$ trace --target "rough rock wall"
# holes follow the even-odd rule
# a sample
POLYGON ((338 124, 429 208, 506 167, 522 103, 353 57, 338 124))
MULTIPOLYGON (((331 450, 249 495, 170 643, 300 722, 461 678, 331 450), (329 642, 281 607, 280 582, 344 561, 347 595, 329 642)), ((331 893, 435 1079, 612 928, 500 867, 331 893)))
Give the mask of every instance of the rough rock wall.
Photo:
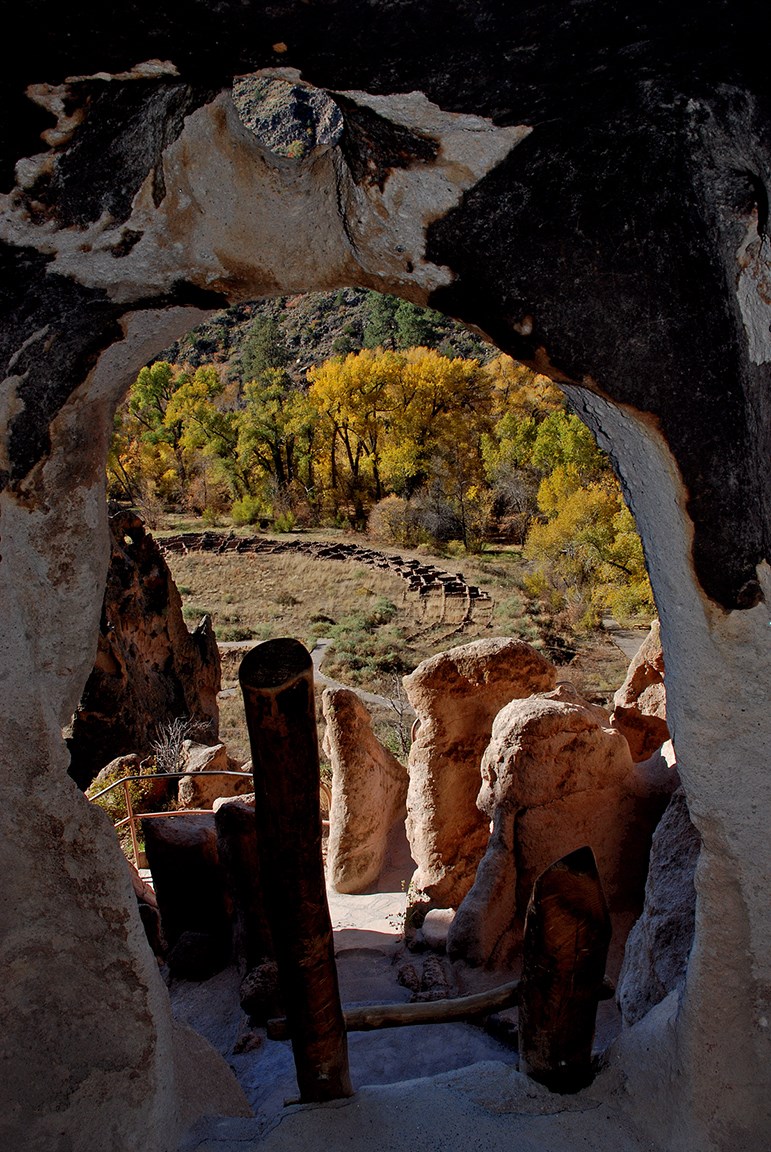
POLYGON ((99 632, 96 661, 74 715, 68 740, 71 757, 71 775, 84 788, 105 765, 119 755, 135 752, 146 756, 164 727, 181 717, 197 725, 197 734, 216 739, 218 728, 217 694, 220 687, 220 656, 208 616, 191 634, 184 622, 180 597, 162 553, 138 516, 127 511, 110 517, 111 553, 99 632))
MULTIPOLYGON (((69 757, 60 732, 73 713, 94 660, 109 551, 103 469, 114 401, 139 359, 147 359, 179 322, 179 315, 152 321, 138 317, 126 330, 126 346, 106 355, 74 402, 55 419, 51 432, 52 454, 36 468, 23 496, 0 495, 3 546, 0 567, 0 650, 3 654, 4 714, 0 782, 0 856, 6 880, 0 960, 4 974, 0 998, 2 1028, 0 1146, 42 1152, 66 1143, 76 1152, 106 1145, 120 1152, 134 1152, 138 1132, 150 1133, 157 1149, 174 1149, 181 1115, 190 1120, 212 1108, 213 1100, 190 1095, 191 1080, 175 1081, 178 1047, 166 992, 148 944, 115 834, 105 813, 87 802, 67 772, 69 757)), ((201 1050, 201 1080, 230 1075, 218 1056, 201 1050)))
POLYGON ((407 917, 408 929, 419 928, 424 913, 433 907, 457 907, 470 888, 490 835, 489 818, 479 810, 476 803, 481 781, 480 764, 497 714, 508 701, 552 688, 557 678, 554 666, 533 647, 518 639, 500 637, 473 641, 426 659, 403 681, 407 696, 419 722, 408 759, 407 833, 416 869, 409 886, 407 917))
POLYGON ((92 665, 107 558, 102 472, 113 407, 141 365, 223 300, 351 283, 385 288, 475 323, 506 350, 555 376, 613 455, 642 533, 662 625, 670 722, 689 807, 703 844, 697 876, 696 936, 682 1001, 630 1028, 619 1050, 630 1108, 664 1146, 686 1152, 765 1149, 771 1117, 771 940, 768 746, 771 457, 768 202, 771 113, 761 12, 755 0, 712 0, 677 11, 649 0, 635 4, 457 4, 285 0, 272 6, 226 0, 205 9, 95 10, 43 1, 16 11, 18 35, 0 78, 5 113, 0 122, 0 362, 3 366, 0 518, 4 720, 0 821, 7 910, 38 908, 3 935, 3 1023, 9 1056, 0 1082, 18 1111, 3 1110, 7 1146, 50 1148, 54 1126, 77 1148, 131 1148, 139 1129, 160 1149, 173 1146, 176 1119, 167 1011, 109 837, 67 778, 61 737, 92 665), (298 161, 271 154, 240 119, 228 93, 232 77, 268 66, 341 93, 344 135, 298 161), (68 944, 53 964, 16 965, 20 947, 34 957, 58 931, 68 944), (115 998, 104 971, 123 971, 133 992, 115 998), (88 1010, 72 1014, 54 993, 57 983, 88 1010), (28 1019, 43 1020, 46 1036, 33 1036, 28 1019), (86 880, 96 869, 102 877, 96 896, 86 880), (118 917, 126 935, 103 932, 118 917))
POLYGON ((627 935, 641 909, 651 836, 678 778, 673 767, 668 779, 651 779, 635 771, 626 738, 611 726, 606 711, 582 699, 571 684, 562 682, 552 691, 509 702, 495 717, 491 738, 482 759, 478 808, 489 820, 493 831, 472 887, 457 912, 447 937, 448 954, 476 963, 506 968, 521 945, 527 905, 536 879, 552 862, 587 844, 593 849, 614 928, 607 974, 616 977, 627 935))
POLYGON ((690 820, 683 790, 679 788, 673 796, 654 834, 651 852, 650 867, 646 885, 644 910, 629 936, 617 988, 617 999, 625 1023, 634 1024, 682 983, 693 941, 695 902, 694 874, 700 850, 700 838, 690 820))
POLYGON ((328 689, 323 692, 322 701, 325 722, 324 749, 332 764, 332 798, 327 856, 327 882, 336 892, 361 893, 377 881, 385 864, 389 834, 395 822, 405 820, 408 779, 406 769, 375 737, 367 708, 354 692, 344 688, 328 689))

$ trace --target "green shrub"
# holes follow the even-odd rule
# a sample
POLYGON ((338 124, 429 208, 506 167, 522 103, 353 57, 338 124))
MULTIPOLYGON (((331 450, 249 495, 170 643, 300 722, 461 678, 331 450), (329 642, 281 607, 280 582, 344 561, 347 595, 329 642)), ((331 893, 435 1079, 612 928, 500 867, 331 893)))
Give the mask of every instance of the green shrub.
POLYGON ((290 509, 279 513, 275 516, 273 524, 275 531, 282 533, 287 533, 293 531, 296 525, 296 518, 294 514, 290 509))
POLYGON ((255 523, 265 515, 264 506, 259 497, 253 496, 246 496, 232 504, 231 514, 232 522, 238 526, 255 523))

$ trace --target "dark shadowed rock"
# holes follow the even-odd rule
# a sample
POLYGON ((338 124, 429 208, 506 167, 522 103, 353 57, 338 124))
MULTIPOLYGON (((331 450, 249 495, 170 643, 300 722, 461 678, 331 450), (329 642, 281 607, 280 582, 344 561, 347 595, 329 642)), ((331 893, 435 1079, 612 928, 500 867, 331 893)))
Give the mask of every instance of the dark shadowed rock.
POLYGON ((167 960, 172 974, 189 979, 204 979, 224 966, 230 955, 230 925, 223 872, 218 859, 215 819, 213 815, 179 816, 142 821, 148 862, 151 872, 164 933, 169 949, 167 960))
POLYGON ((266 958, 263 962, 256 965, 248 971, 240 985, 239 996, 241 1006, 248 1016, 252 1024, 263 1024, 269 1019, 281 1014, 278 966, 273 959, 266 958))
POLYGON ((216 828, 218 857, 224 874, 227 898, 232 917, 233 945, 234 957, 242 974, 247 973, 265 960, 273 957, 273 944, 265 910, 257 843, 253 794, 219 799, 214 802, 214 817, 216 828))
POLYGON ((68 740, 71 757, 71 775, 85 788, 101 768, 116 757, 131 752, 147 755, 164 727, 183 716, 215 738, 218 726, 217 692, 220 686, 220 662, 210 618, 206 617, 192 634, 184 623, 180 598, 165 560, 139 517, 128 511, 111 516, 111 556, 102 611, 96 661, 72 722, 68 740))
POLYGON ((617 998, 625 1024, 634 1024, 683 981, 693 940, 695 917, 695 900, 694 875, 702 841, 690 819, 684 789, 677 788, 653 836, 643 913, 630 932, 618 984, 617 998))
POLYGON ((336 144, 343 132, 343 120, 341 111, 327 93, 306 85, 292 84, 282 79, 265 77, 246 76, 237 78, 233 86, 233 99, 240 118, 266 148, 277 155, 295 159, 303 158, 319 146, 336 144))

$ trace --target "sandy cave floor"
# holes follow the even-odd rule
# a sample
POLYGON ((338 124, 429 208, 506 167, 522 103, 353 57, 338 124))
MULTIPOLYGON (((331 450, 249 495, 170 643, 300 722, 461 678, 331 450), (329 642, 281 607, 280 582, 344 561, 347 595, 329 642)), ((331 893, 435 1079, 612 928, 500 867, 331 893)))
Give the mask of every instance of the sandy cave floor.
MULTIPOLYGON (((414 868, 404 837, 390 845, 389 864, 375 890, 365 895, 343 895, 328 890, 342 1005, 347 1006, 377 1003, 407 1003, 412 993, 398 981, 399 968, 407 962, 420 973, 427 953, 412 954, 405 948, 402 933, 406 903, 405 887, 414 868)), ((171 981, 170 992, 174 1015, 200 1032, 231 1065, 251 1105, 266 1130, 283 1116, 285 1101, 298 1097, 290 1041, 268 1041, 262 1028, 250 1028, 238 1000, 240 976, 232 966, 204 982, 171 981)), ((474 1024, 457 1023, 396 1028, 348 1035, 350 1072, 354 1087, 390 1084, 451 1071, 476 1062, 494 1060, 516 1067, 517 1051, 474 1024)), ((501 982, 501 976, 459 981, 453 966, 442 960, 452 994, 460 994, 501 982)))
MULTIPOLYGON (((652 1146, 637 1136, 614 1107, 609 1108, 592 1088, 574 1097, 557 1097, 518 1072, 516 1048, 474 1024, 454 1023, 348 1034, 349 1060, 355 1095, 351 1100, 325 1105, 299 1105, 290 1043, 267 1040, 264 1029, 251 1029, 238 1001, 239 974, 230 967, 206 982, 172 981, 170 991, 175 1017, 193 1026, 221 1053, 236 1075, 255 1115, 252 1119, 205 1117, 186 1135, 179 1152, 270 1152, 347 1149, 351 1152, 381 1152, 404 1147, 407 1125, 410 1144, 426 1152, 512 1152, 567 1152, 607 1148, 617 1152, 651 1152, 652 1146)), ((414 865, 398 845, 376 891, 357 897, 328 892, 343 1005, 410 1001, 410 992, 396 978, 401 964, 411 963, 419 973, 427 954, 407 952, 402 937, 406 882, 414 865)), ((453 994, 464 994, 501 982, 501 975, 474 973, 442 960, 453 994)), ((618 1028, 613 1002, 599 1005, 598 1042, 602 1048, 618 1028)))

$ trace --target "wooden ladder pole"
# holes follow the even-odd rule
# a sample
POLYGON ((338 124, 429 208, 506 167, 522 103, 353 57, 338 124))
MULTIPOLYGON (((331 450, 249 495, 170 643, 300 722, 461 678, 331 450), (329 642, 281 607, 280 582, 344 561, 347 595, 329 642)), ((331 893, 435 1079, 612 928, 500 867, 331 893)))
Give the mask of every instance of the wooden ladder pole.
POLYGON ((290 1030, 301 1102, 318 1102, 352 1096, 345 1029, 339 994, 331 922, 328 908, 321 847, 320 784, 312 663, 309 653, 296 639, 274 639, 256 646, 244 657, 239 672, 252 754, 258 846, 267 912, 276 952, 282 998, 290 1030))
POLYGON ((552 864, 536 880, 526 913, 519 1015, 520 1069, 556 1092, 577 1092, 593 1080, 591 1057, 598 1000, 606 998, 605 967, 611 932, 610 919, 593 852, 584 846, 552 864))

